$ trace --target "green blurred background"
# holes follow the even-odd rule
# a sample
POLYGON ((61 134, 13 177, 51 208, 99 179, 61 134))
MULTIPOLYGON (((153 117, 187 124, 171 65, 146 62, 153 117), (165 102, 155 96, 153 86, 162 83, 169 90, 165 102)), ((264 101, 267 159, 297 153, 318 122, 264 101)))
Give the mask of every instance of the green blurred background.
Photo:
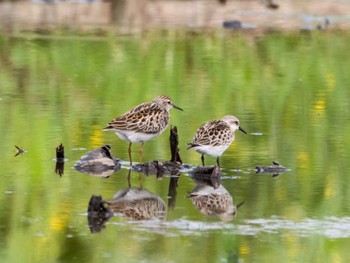
MULTIPOLYGON (((350 149, 350 133, 349 112, 350 54, 348 50, 350 34, 344 32, 272 33, 257 37, 239 32, 216 31, 207 34, 178 31, 154 31, 138 36, 83 38, 0 37, 0 209, 0 259, 4 262, 129 262, 345 262, 350 256, 349 248, 350 226, 350 187, 348 154, 350 149), (222 183, 232 196, 235 203, 244 202, 235 219, 228 222, 201 214, 186 196, 196 184, 184 172, 180 175, 175 209, 168 209, 166 222, 136 223, 119 216, 110 219, 102 232, 91 234, 87 224, 86 211, 90 196, 94 194, 110 199, 118 190, 127 187, 127 169, 123 169, 106 179, 81 174, 71 168, 83 153, 106 144, 111 145, 113 156, 128 160, 127 144, 111 132, 101 132, 107 122, 140 103, 151 100, 158 95, 169 95, 184 111, 171 110, 171 124, 177 126, 180 140, 180 153, 184 162, 193 165, 200 165, 200 155, 193 151, 187 151, 186 146, 201 123, 230 114, 237 116, 248 135, 236 132, 236 140, 220 159, 224 176, 222 183), (270 165, 274 159, 292 170, 275 178, 270 175, 256 175, 253 170, 256 165, 270 165), (55 149, 61 142, 65 145, 67 160, 62 178, 55 174, 55 149), (14 144, 23 148, 28 152, 15 158, 14 144), (263 133, 256 137, 250 133, 263 133)), ((143 161, 170 160, 169 130, 159 137, 144 144, 143 161)), ((160 196, 167 204, 170 177, 166 177, 160 181, 153 177, 142 176, 142 187, 160 196)), ((139 179, 137 173, 131 173, 131 184, 138 187, 139 179)), ((138 145, 133 145, 133 158, 138 161, 138 145)), ((215 165, 215 158, 206 157, 207 165, 215 165)))

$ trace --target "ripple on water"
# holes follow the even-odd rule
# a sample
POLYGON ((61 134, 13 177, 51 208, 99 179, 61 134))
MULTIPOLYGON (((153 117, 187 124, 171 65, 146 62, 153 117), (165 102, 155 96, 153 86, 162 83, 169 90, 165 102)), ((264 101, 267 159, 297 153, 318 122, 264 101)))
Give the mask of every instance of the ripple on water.
POLYGON ((314 219, 308 218, 298 221, 294 221, 282 218, 277 217, 273 217, 268 219, 259 219, 245 220, 238 228, 241 235, 245 235, 245 233, 257 233, 255 234, 266 233, 292 235, 302 236, 305 237, 315 235, 321 235, 325 236, 329 238, 346 238, 350 237, 350 217, 344 217, 340 218, 336 217, 325 217, 321 219, 314 219))
MULTIPOLYGON (((328 238, 350 238, 350 217, 344 217, 340 218, 336 217, 325 217, 321 219, 316 219, 306 218, 299 221, 295 221, 278 217, 272 217, 270 218, 266 218, 245 220, 239 223, 225 222, 207 222, 182 219, 166 222, 149 222, 145 221, 136 223, 132 223, 133 227, 133 230, 151 232, 168 236, 187 235, 198 236, 215 231, 223 232, 224 234, 248 236, 266 234, 291 235, 303 237, 318 235, 324 236, 328 238)), ((125 222, 121 225, 130 225, 130 223, 125 222)))

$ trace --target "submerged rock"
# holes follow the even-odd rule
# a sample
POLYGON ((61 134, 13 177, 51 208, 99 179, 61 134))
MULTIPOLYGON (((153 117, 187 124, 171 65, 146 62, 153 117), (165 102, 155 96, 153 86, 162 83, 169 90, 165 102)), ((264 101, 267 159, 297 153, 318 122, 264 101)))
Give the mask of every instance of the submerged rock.
POLYGON ((114 158, 111 153, 111 147, 108 145, 106 145, 91 151, 82 156, 79 161, 75 164, 73 168, 79 172, 95 176, 104 177, 108 177, 115 172, 121 169, 121 163, 120 159, 114 158))
POLYGON ((190 166, 184 165, 178 162, 166 161, 155 160, 150 162, 141 164, 136 164, 131 167, 132 171, 138 172, 144 174, 148 176, 153 175, 157 175, 157 177, 161 177, 164 175, 170 175, 179 174, 181 170, 187 169, 190 166))
POLYGON ((179 140, 176 126, 172 126, 170 130, 170 134, 169 139, 170 144, 171 160, 169 161, 164 161, 156 160, 146 163, 136 164, 131 167, 132 170, 137 172, 142 173, 148 176, 153 175, 157 175, 157 178, 162 178, 163 175, 179 175, 181 170, 186 170, 189 166, 183 164, 179 152, 178 143, 179 145, 179 140))
POLYGON ((89 202, 88 207, 88 224, 90 229, 92 233, 99 232, 105 227, 105 224, 108 219, 113 216, 113 214, 105 205, 105 201, 101 198, 103 197, 99 196, 92 195, 89 202))
POLYGON ((280 165, 277 161, 272 161, 273 165, 271 166, 265 166, 267 167, 260 166, 256 166, 255 171, 258 174, 271 174, 274 176, 272 177, 276 177, 280 174, 284 172, 290 171, 291 170, 285 167, 280 165))
POLYGON ((215 167, 197 167, 195 168, 189 173, 192 178, 196 180, 200 180, 210 185, 215 189, 219 187, 221 183, 221 178, 222 174, 220 168, 217 166, 213 166, 215 167))

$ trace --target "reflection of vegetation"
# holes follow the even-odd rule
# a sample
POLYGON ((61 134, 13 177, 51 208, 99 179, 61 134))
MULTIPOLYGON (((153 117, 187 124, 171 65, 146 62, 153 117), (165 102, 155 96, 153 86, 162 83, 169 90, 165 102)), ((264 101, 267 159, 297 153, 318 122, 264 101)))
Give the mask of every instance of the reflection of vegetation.
MULTIPOLYGON (((260 131, 264 136, 246 136, 237 141, 222 157, 221 165, 227 169, 241 168, 254 168, 256 164, 265 164, 276 159, 292 170, 288 175, 283 174, 274 181, 269 177, 245 176, 234 183, 222 181, 229 193, 236 186, 235 198, 246 201, 234 223, 245 218, 259 218, 277 215, 293 219, 331 215, 341 216, 350 213, 347 155, 350 149, 350 125, 348 120, 350 105, 349 75, 350 61, 348 49, 350 35, 345 33, 315 32, 308 35, 292 34, 288 35, 272 34, 253 40, 238 33, 233 35, 202 35, 175 33, 151 33, 144 37, 109 39, 98 41, 25 39, 0 38, 0 146, 2 173, 0 192, 10 194, 0 199, 0 206, 6 215, 0 218, 6 238, 0 238, 13 262, 25 262, 18 253, 18 244, 34 244, 22 256, 44 262, 55 261, 67 240, 60 232, 71 233, 69 226, 80 220, 70 215, 85 208, 87 199, 97 190, 108 191, 110 195, 117 190, 114 185, 96 178, 78 176, 67 168, 63 177, 49 176, 55 170, 48 163, 54 156, 54 146, 64 142, 68 159, 76 161, 82 153, 67 150, 82 147, 92 149, 110 142, 115 156, 127 159, 127 147, 112 134, 107 136, 100 131, 110 119, 128 110, 132 106, 161 94, 168 95, 185 109, 184 114, 173 116, 170 121, 178 126, 181 155, 185 163, 199 164, 197 155, 185 150, 196 128, 207 120, 220 118, 227 114, 236 114, 247 132, 260 131), (12 158, 15 143, 29 151, 20 158, 12 158), (38 244, 34 243, 41 234, 45 235, 38 244), (51 248, 49 255, 44 250, 49 243, 51 248), (35 220, 40 220, 40 224, 34 224, 35 220)), ((115 233, 105 231, 105 236, 95 237, 100 244, 95 251, 113 250, 112 255, 134 255, 135 262, 148 254, 155 262, 179 257, 181 262, 195 254, 201 262, 214 262, 235 253, 246 262, 262 260, 275 261, 283 256, 290 257, 307 247, 317 252, 305 255, 304 262, 323 256, 329 261, 350 257, 347 247, 340 240, 329 245, 327 239, 301 239, 288 232, 281 236, 272 236, 268 243, 274 246, 273 251, 260 241, 252 237, 226 235, 221 233, 207 233, 199 237, 183 237, 175 239, 151 235, 147 246, 140 246, 139 237, 129 228, 117 232, 131 239, 117 239, 114 244, 115 233), (183 245, 197 242, 202 245, 192 247, 183 245), (156 253, 154 247, 161 247, 156 253)), ((145 152, 146 161, 157 159, 169 160, 168 133, 149 143, 145 152)), ((182 198, 188 189, 181 188, 183 182, 191 183, 189 179, 180 177, 176 204, 187 209, 169 211, 169 220, 185 216, 196 218, 198 212, 182 198)), ((147 189, 166 199, 167 183, 148 181, 147 189)), ((82 240, 89 249, 95 248, 93 242, 82 240)), ((78 225, 78 229, 82 232, 86 229, 78 225)))

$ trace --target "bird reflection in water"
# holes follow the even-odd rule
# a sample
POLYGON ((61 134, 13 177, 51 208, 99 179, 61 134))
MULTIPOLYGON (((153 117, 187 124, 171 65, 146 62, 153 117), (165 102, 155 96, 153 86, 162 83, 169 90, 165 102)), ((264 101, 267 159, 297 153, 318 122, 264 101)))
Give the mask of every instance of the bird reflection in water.
POLYGON ((202 214, 210 216, 219 216, 222 220, 227 221, 231 220, 235 217, 237 213, 237 209, 244 203, 242 202, 237 205, 234 205, 232 197, 228 191, 220 184, 215 188, 210 180, 204 180, 194 179, 196 185, 193 190, 189 193, 189 197, 192 201, 195 206, 202 214))
POLYGON ((117 192, 113 199, 105 202, 111 210, 115 213, 125 216, 129 219, 134 220, 164 220, 166 216, 166 206, 163 200, 158 196, 143 188, 130 187, 121 190, 117 192))
POLYGON ((113 216, 113 212, 110 211, 105 205, 106 202, 103 200, 101 196, 98 196, 92 195, 89 202, 87 216, 88 214, 88 225, 89 227, 91 232, 94 233, 102 231, 105 227, 105 223, 107 222, 109 218, 113 216))
MULTIPOLYGON (((129 187, 119 190, 111 200, 103 200, 101 196, 92 195, 89 202, 88 211, 88 221, 91 232, 98 232, 102 230, 105 224, 110 217, 117 215, 126 217, 129 220, 135 221, 148 220, 156 220, 160 221, 165 220, 167 212, 167 207, 163 200, 157 195, 141 187, 141 182, 139 187, 131 187, 129 182, 129 187)), ((128 179, 130 177, 131 169, 129 171, 128 179)))

